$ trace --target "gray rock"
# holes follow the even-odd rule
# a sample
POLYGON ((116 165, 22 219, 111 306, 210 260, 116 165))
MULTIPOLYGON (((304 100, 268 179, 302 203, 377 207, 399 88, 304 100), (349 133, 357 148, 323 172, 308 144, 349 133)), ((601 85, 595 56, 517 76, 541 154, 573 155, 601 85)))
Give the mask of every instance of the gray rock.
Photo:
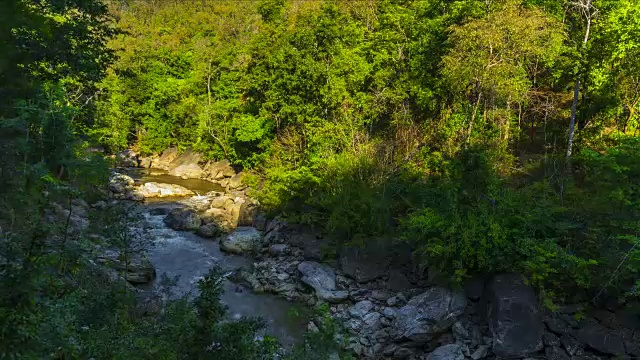
POLYGON ((452 328, 452 332, 454 336, 454 337, 457 341, 461 341, 466 340, 470 338, 469 333, 462 323, 458 321, 453 324, 452 328))
POLYGON ((255 251, 261 247, 262 241, 262 235, 258 230, 252 227, 238 227, 221 239, 220 246, 221 250, 226 252, 239 254, 241 253, 255 251))
POLYGON ((284 255, 288 253, 290 249, 289 245, 285 244, 274 244, 269 247, 269 254, 273 256, 279 256, 284 255))
POLYGON ((396 318, 392 325, 394 332, 394 336, 398 341, 409 340, 418 343, 425 343, 430 340, 437 334, 449 329, 457 319, 464 311, 466 304, 466 297, 461 293, 438 287, 434 287, 419 295, 413 298, 404 306, 398 310, 396 318))
POLYGON ((560 336, 571 333, 573 329, 570 324, 569 324, 564 320, 558 317, 549 317, 551 318, 545 319, 545 323, 550 331, 560 336))
POLYGON ((352 317, 363 319, 362 318, 373 309, 373 305, 372 301, 364 300, 357 303, 348 309, 349 315, 352 317))
POLYGON ((470 356, 472 360, 479 360, 484 358, 487 356, 489 348, 490 348, 489 345, 480 345, 470 356))
POLYGON ((222 234, 222 232, 220 228, 214 223, 208 223, 210 224, 205 224, 199 227, 196 233, 200 236, 202 237, 209 238, 214 238, 222 234))
POLYGON ((347 297, 349 296, 348 291, 341 290, 338 290, 334 291, 324 291, 317 293, 318 297, 321 299, 330 303, 339 303, 344 301, 349 298, 347 297))
POLYGON ((267 224, 265 235, 265 241, 271 244, 278 243, 287 243, 295 247, 302 249, 304 258, 318 261, 322 259, 326 249, 330 248, 330 244, 328 240, 320 236, 314 230, 307 226, 295 224, 290 224, 279 219, 274 219, 267 224))
POLYGON ((580 343, 575 339, 571 336, 566 334, 562 336, 560 340, 562 345, 569 355, 573 356, 574 355, 580 355, 582 352, 582 348, 580 343))
POLYGON ((569 356, 563 348, 556 346, 549 346, 545 348, 545 356, 547 360, 570 360, 569 356))
POLYGON ((626 351, 621 336, 615 332, 597 324, 588 324, 588 325, 578 330, 576 333, 578 340, 599 352, 614 355, 624 355, 626 351))
POLYGON ((343 292, 335 292, 336 288, 336 278, 334 270, 327 265, 308 261, 306 262, 302 262, 297 266, 298 270, 302 275, 301 281, 314 289, 318 298, 323 300, 332 302, 344 300, 349 293, 343 292))
POLYGON ((175 230, 196 230, 200 227, 201 223, 201 219, 195 211, 191 209, 178 208, 171 210, 164 220, 165 224, 175 230))
POLYGON ((124 277, 129 283, 136 284, 144 284, 150 282, 155 278, 156 272, 154 267, 148 258, 135 254, 130 254, 126 256, 117 251, 108 250, 98 256, 98 262, 123 273, 124 277))
POLYGON ((560 340, 555 334, 547 332, 543 336, 543 342, 545 346, 560 346, 561 344, 560 340))
POLYGON ((488 286, 487 297, 489 326, 493 336, 493 350, 497 357, 525 357, 529 354, 542 350, 543 346, 542 337, 544 327, 537 309, 537 300, 533 288, 525 283, 524 279, 521 275, 508 274, 495 276, 488 286))
POLYGON ((115 194, 124 194, 129 191, 133 186, 136 182, 130 176, 118 173, 113 173, 109 179, 108 187, 111 192, 115 194))
POLYGON ((625 342, 625 346, 626 352, 630 355, 635 357, 640 358, 640 331, 636 331, 635 334, 631 335, 625 342))
POLYGON ((224 160, 217 162, 208 163, 204 168, 207 178, 213 180, 219 180, 223 179, 227 177, 232 177, 235 173, 228 160, 224 159, 224 160))
POLYGON ((267 220, 266 215, 258 213, 254 218, 253 221, 253 226, 257 228, 257 229, 261 231, 265 231, 266 230, 267 220))
POLYGON ((396 317, 397 313, 396 309, 395 309, 391 307, 385 307, 383 311, 383 315, 389 319, 393 319, 396 317))
POLYGON ((138 157, 137 153, 132 150, 123 150, 125 151, 118 152, 115 157, 116 163, 117 166, 126 167, 137 167, 138 165, 138 157))
POLYGON ((413 286, 409 281, 405 275, 399 270, 395 269, 391 269, 389 272, 389 277, 387 281, 387 286, 386 286, 389 290, 394 292, 398 292, 412 288, 413 286))
POLYGON ((198 179, 203 177, 204 173, 203 169, 196 163, 189 164, 183 164, 171 169, 168 173, 170 175, 183 178, 184 179, 198 179))
POLYGON ((428 355, 427 360, 464 360, 464 356, 463 351, 461 346, 457 344, 449 344, 437 348, 433 352, 428 355))
POLYGON ((345 249, 340 256, 340 267, 345 275, 361 283, 369 282, 386 276, 391 259, 386 254, 380 253, 371 247, 365 248, 350 247, 345 249))

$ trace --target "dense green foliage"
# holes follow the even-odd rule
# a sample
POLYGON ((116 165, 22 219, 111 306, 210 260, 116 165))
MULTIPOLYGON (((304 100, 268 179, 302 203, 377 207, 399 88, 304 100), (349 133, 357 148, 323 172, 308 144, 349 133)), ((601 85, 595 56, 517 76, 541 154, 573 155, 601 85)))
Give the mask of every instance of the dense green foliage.
MULTIPOLYGON (((0 343, 1 358, 179 358, 260 359, 276 351, 272 341, 254 341, 257 321, 224 322, 215 273, 203 280, 197 301, 172 301, 160 317, 137 315, 138 302, 122 281, 107 284, 90 261, 96 240, 47 218, 53 204, 69 204, 77 196, 97 200, 108 173, 103 159, 88 150, 98 143, 111 153, 132 146, 148 155, 171 146, 191 147, 214 159, 226 158, 254 174, 254 192, 266 209, 324 228, 336 240, 337 252, 346 243, 362 244, 375 237, 412 243, 425 264, 456 280, 482 272, 519 271, 526 274, 548 294, 580 300, 592 299, 604 290, 617 295, 638 295, 640 263, 640 138, 640 3, 636 0, 555 0, 186 1, 110 1, 108 7, 98 0, 34 1, 14 0, 0 3, 0 343), (575 139, 571 156, 566 156, 572 113, 575 104, 575 139)), ((295 352, 294 358, 324 358, 317 348, 331 348, 335 326, 327 320, 327 329, 295 352)), ((100 245, 127 246, 127 240, 113 231, 100 245)), ((112 231, 118 219, 108 218, 112 231)))
POLYGON ((256 173, 256 193, 265 207, 323 227, 335 236, 338 246, 381 236, 413 242, 428 265, 459 279, 477 272, 519 270, 553 293, 577 293, 571 289, 633 293, 639 267, 638 230, 640 157, 637 151, 640 102, 640 21, 638 0, 548 1, 541 0, 309 1, 262 0, 258 1, 175 2, 114 2, 112 8, 124 33, 109 44, 120 56, 101 85, 100 114, 92 135, 114 152, 132 145, 145 153, 160 152, 168 146, 192 147, 215 159, 226 158, 256 173), (572 156, 565 159, 574 86, 577 82, 576 122, 572 156))
MULTIPOLYGON (((113 54, 105 44, 116 32, 106 4, 95 0, 56 0, 38 1, 17 0, 0 2, 0 176, 0 359, 272 359, 280 350, 273 339, 255 340, 256 332, 263 327, 258 319, 229 320, 219 300, 221 289, 221 274, 215 269, 199 283, 199 295, 192 301, 186 298, 168 301, 161 313, 157 304, 153 307, 120 276, 95 260, 106 248, 117 249, 126 255, 134 250, 129 229, 132 220, 125 209, 116 206, 109 210, 87 209, 82 199, 92 202, 107 198, 105 187, 110 168, 102 155, 91 149, 87 134, 93 127, 96 111, 94 100, 113 54), (89 228, 78 225, 87 221, 73 216, 87 210, 89 228)), ((332 332, 321 334, 333 338, 332 332)), ((322 348, 331 351, 331 344, 322 348)))

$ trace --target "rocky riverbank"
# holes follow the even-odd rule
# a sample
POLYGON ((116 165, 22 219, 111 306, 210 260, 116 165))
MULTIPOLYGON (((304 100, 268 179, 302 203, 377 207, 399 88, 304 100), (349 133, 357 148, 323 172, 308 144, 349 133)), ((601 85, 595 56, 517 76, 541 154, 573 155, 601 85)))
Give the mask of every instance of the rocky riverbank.
MULTIPOLYGON (((232 278, 258 292, 274 293, 288 300, 304 303, 311 307, 327 304, 332 317, 344 326, 347 336, 346 347, 359 357, 375 359, 473 359, 516 358, 561 360, 630 358, 640 358, 640 309, 638 304, 611 304, 607 307, 596 308, 581 305, 561 306, 553 313, 540 306, 541 302, 533 288, 519 274, 499 274, 469 281, 463 287, 454 289, 443 287, 441 282, 411 257, 411 249, 381 241, 370 241, 366 248, 348 247, 335 256, 331 239, 307 227, 276 219, 267 219, 259 213, 259 204, 244 193, 241 178, 225 161, 201 165, 201 156, 190 152, 180 155, 172 149, 159 156, 147 158, 132 157, 131 164, 159 167, 178 177, 197 177, 220 184, 225 192, 210 192, 201 196, 191 196, 188 189, 168 184, 134 185, 132 180, 121 174, 114 174, 110 188, 115 198, 137 200, 159 196, 183 196, 179 208, 168 211, 164 222, 173 229, 194 231, 200 236, 217 240, 222 251, 254 257, 253 267, 238 270, 232 278)), ((309 331, 317 331, 320 324, 313 321, 308 324, 309 331)))

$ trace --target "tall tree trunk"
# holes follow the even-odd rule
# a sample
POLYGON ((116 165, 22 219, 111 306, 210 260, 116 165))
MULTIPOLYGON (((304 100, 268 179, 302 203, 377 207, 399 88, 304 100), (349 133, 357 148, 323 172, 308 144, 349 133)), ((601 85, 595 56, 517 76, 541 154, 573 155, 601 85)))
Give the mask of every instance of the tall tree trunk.
MULTIPOLYGON (((570 163, 575 132, 575 126, 578 100, 580 89, 580 78, 582 75, 582 69, 579 68, 575 83, 570 122, 569 133, 569 137, 566 155, 566 159, 567 167, 570 168, 570 163)), ((581 55, 581 62, 590 34, 590 29, 593 16, 597 13, 597 9, 594 8, 591 0, 581 0, 575 3, 575 4, 583 13, 587 21, 585 32, 585 34, 580 51, 581 55)))

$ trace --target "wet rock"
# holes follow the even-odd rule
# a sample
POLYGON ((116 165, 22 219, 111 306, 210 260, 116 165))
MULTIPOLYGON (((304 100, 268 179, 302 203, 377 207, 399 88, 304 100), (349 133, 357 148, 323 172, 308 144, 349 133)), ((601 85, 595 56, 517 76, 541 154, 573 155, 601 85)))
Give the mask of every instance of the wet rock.
POLYGON ((256 214, 253 219, 253 226, 257 228, 257 229, 261 231, 265 231, 266 229, 267 223, 267 219, 266 215, 262 214, 256 214))
POLYGON ((240 254, 240 253, 256 251, 262 246, 262 235, 257 229, 250 227, 239 227, 221 239, 220 248, 226 252, 240 254))
POLYGON ((171 208, 165 207, 159 207, 157 208, 152 208, 149 212, 149 214, 153 216, 166 215, 171 211, 171 208))
POLYGON ((209 238, 214 238, 222 234, 222 232, 220 228, 214 223, 208 223, 210 224, 205 224, 199 227, 196 233, 200 236, 202 237, 209 238))
POLYGON ((229 232, 235 228, 237 224, 234 222, 230 213, 222 209, 218 208, 213 208, 205 211, 201 218, 203 223, 207 224, 211 223, 215 223, 218 228, 225 232, 229 232))
POLYGON ((132 150, 123 150, 125 151, 118 152, 115 157, 116 165, 122 167, 138 167, 138 157, 137 153, 132 150))
POLYGON ((178 208, 171 210, 164 220, 165 224, 171 228, 175 230, 198 230, 201 224, 201 219, 195 211, 191 209, 178 208))
POLYGON ((428 355, 427 360, 464 360, 465 358, 461 346, 457 344, 449 344, 440 347, 436 349, 428 355))
POLYGON ((487 309, 490 329, 493 335, 493 350, 496 355, 502 357, 525 357, 529 354, 542 350, 543 346, 542 340, 543 326, 537 307, 537 300, 533 288, 526 284, 524 279, 521 275, 507 274, 495 276, 488 286, 487 297, 486 301, 489 305, 487 309))
POLYGON ((621 336, 617 333, 598 324, 592 323, 583 327, 576 332, 576 336, 579 341, 600 352, 612 355, 624 355, 626 351, 621 336))
POLYGON ((201 178, 204 174, 203 169, 196 163, 189 164, 183 164, 171 169, 168 173, 170 175, 183 178, 184 179, 196 179, 201 178))
POLYGON ((438 287, 434 287, 419 295, 410 299, 408 303, 398 310, 396 318, 393 323, 394 336, 398 340, 409 340, 419 343, 424 343, 430 340, 437 334, 447 330, 451 327, 456 320, 464 311, 466 304, 466 297, 461 293, 438 287))
POLYGON ((174 184, 159 183, 153 182, 149 182, 135 188, 138 193, 145 198, 153 198, 160 197, 158 198, 169 197, 183 197, 195 195, 194 192, 182 186, 174 184))

